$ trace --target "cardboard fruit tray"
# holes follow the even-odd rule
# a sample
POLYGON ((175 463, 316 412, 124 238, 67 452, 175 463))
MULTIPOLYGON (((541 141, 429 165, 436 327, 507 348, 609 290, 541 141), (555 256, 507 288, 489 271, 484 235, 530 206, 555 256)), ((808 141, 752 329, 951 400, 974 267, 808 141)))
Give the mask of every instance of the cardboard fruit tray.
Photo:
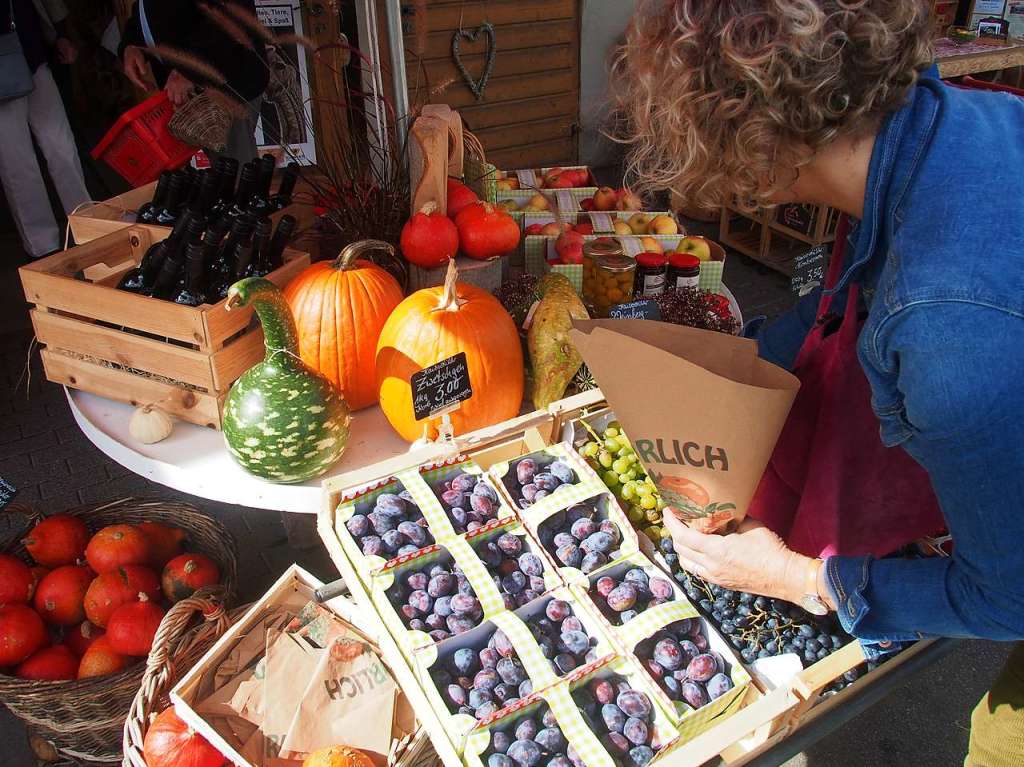
MULTIPOLYGON (((683 597, 640 614, 635 627, 612 625, 588 593, 595 579, 558 569, 562 584, 522 608, 493 611, 473 629, 450 639, 410 647, 399 641, 408 632, 397 616, 381 635, 382 650, 408 693, 445 766, 485 764, 490 738, 540 706, 549 706, 567 738, 572 734, 588 765, 608 765, 605 748, 596 749, 579 718, 579 705, 569 706, 579 677, 609 672, 603 669, 629 668, 636 676, 638 688, 648 692, 673 729, 672 739, 658 747, 656 763, 678 767, 696 767, 716 757, 730 765, 744 764, 904 663, 930 644, 921 641, 837 694, 822 696, 835 681, 866 661, 859 645, 854 641, 774 688, 753 677, 708 620, 683 597), (499 626, 508 637, 528 674, 537 676, 534 691, 479 723, 449 707, 431 676, 456 649, 483 645, 499 626), (712 649, 724 657, 734 690, 696 711, 670 700, 655 684, 636 657, 646 651, 645 640, 652 632, 683 620, 698 623, 712 649), (545 603, 556 597, 568 602, 595 641, 593 660, 560 678, 537 660, 530 624, 536 623, 545 603)), ((332 558, 359 604, 375 612, 381 625, 389 609, 375 602, 357 567, 358 556, 349 557, 344 524, 345 499, 386 482, 402 472, 432 463, 464 464, 467 459, 482 473, 490 474, 508 507, 515 507, 503 478, 518 459, 553 448, 560 455, 569 447, 560 441, 573 430, 572 422, 608 410, 600 391, 592 391, 554 403, 551 407, 462 437, 446 444, 435 444, 325 481, 324 504, 318 516, 318 530, 332 558)), ((640 551, 628 552, 604 568, 612 574, 636 565, 654 573, 658 572, 657 554, 644 536, 637 537, 640 551)), ((492 524, 522 526, 537 545, 531 514, 543 516, 544 508, 529 508, 492 524)), ((557 565, 546 551, 546 564, 557 565)))
MULTIPOLYGON (((151 245, 166 238, 171 230, 164 227, 130 226, 75 248, 41 259, 18 269, 27 301, 34 305, 30 313, 48 381, 136 405, 155 403, 170 414, 192 423, 220 429, 222 404, 232 383, 265 355, 261 327, 251 325, 252 308, 227 311, 224 300, 212 305, 190 307, 116 289, 121 276, 139 263, 151 245)), ((310 263, 308 254, 289 248, 284 253, 285 264, 266 277, 281 287, 310 263)))

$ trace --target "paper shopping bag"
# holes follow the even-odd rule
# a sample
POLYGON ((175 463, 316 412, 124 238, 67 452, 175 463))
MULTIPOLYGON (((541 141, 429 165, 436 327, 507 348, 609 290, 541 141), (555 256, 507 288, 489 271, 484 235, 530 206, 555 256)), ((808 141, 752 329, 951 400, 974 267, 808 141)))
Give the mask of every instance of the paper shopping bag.
POLYGON ((692 526, 705 532, 718 532, 743 519, 787 417, 800 384, 796 376, 759 358, 754 341, 718 333, 647 320, 576 320, 570 335, 664 500, 692 526))

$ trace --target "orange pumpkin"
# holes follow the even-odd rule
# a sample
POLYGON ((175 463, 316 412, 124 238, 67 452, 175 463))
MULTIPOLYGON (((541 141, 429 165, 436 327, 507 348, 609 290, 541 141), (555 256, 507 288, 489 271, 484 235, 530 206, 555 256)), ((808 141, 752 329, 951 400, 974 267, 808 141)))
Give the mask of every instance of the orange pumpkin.
POLYGON ((310 754, 303 762, 302 767, 373 767, 373 762, 368 755, 357 749, 342 745, 338 745, 320 749, 310 754))
POLYGON ((20 679, 54 681, 74 680, 77 676, 79 660, 69 648, 63 645, 54 645, 39 650, 14 668, 14 675, 20 679))
POLYGON ((105 635, 99 637, 89 645, 81 657, 77 670, 77 678, 81 679, 116 674, 128 667, 133 659, 116 652, 105 635))
POLYGON ((143 742, 143 756, 148 767, 219 767, 226 761, 222 754, 204 738, 178 717, 173 708, 168 708, 158 715, 149 727, 143 742))
POLYGON ((427 288, 411 295, 396 308, 382 330, 377 348, 376 371, 381 408, 394 429, 406 440, 412 442, 424 436, 436 437, 439 419, 415 420, 410 378, 416 372, 460 353, 465 352, 473 395, 450 415, 455 434, 462 434, 512 418, 521 408, 524 384, 522 348, 514 322, 498 301, 489 293, 472 285, 457 283, 457 267, 451 261, 444 287, 427 288))
POLYGON ((56 568, 42 579, 36 589, 33 600, 35 609, 47 623, 62 626, 72 626, 80 623, 87 618, 84 607, 85 596, 95 576, 89 568, 84 566, 69 565, 56 568))
POLYGON ((315 263, 298 275, 286 288, 285 295, 295 317, 299 339, 299 352, 303 361, 324 375, 339 388, 350 408, 355 411, 377 403, 377 390, 374 375, 374 359, 378 337, 389 315, 403 300, 402 290, 395 278, 382 268, 366 260, 356 258, 361 252, 374 248, 384 248, 393 253, 392 246, 378 241, 362 241, 345 247, 334 261, 315 263))

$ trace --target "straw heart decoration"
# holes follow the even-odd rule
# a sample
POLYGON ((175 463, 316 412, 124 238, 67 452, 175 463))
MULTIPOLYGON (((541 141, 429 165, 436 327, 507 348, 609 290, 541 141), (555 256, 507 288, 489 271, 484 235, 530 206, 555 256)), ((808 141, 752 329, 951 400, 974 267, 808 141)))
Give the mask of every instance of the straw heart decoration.
POLYGON ((496 35, 494 27, 491 23, 485 22, 473 31, 467 31, 461 28, 454 33, 452 40, 452 54, 455 65, 461 76, 478 101, 482 99, 494 66, 496 55, 496 35), (484 34, 486 45, 484 56, 484 67, 483 72, 479 80, 473 78, 462 61, 460 47, 462 38, 474 44, 482 33, 484 34))

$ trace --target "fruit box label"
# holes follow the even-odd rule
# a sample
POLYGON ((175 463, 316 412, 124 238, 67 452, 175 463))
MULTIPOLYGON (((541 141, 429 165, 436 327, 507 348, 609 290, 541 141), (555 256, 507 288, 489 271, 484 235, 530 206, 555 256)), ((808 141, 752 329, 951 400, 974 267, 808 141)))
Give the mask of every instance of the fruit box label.
POLYGON ((517 177, 521 188, 526 189, 538 187, 539 185, 535 172, 531 169, 514 171, 517 177))
POLYGON ((467 358, 464 352, 460 353, 413 374, 411 384, 415 419, 422 420, 434 416, 455 405, 472 397, 473 391, 469 376, 467 358))

